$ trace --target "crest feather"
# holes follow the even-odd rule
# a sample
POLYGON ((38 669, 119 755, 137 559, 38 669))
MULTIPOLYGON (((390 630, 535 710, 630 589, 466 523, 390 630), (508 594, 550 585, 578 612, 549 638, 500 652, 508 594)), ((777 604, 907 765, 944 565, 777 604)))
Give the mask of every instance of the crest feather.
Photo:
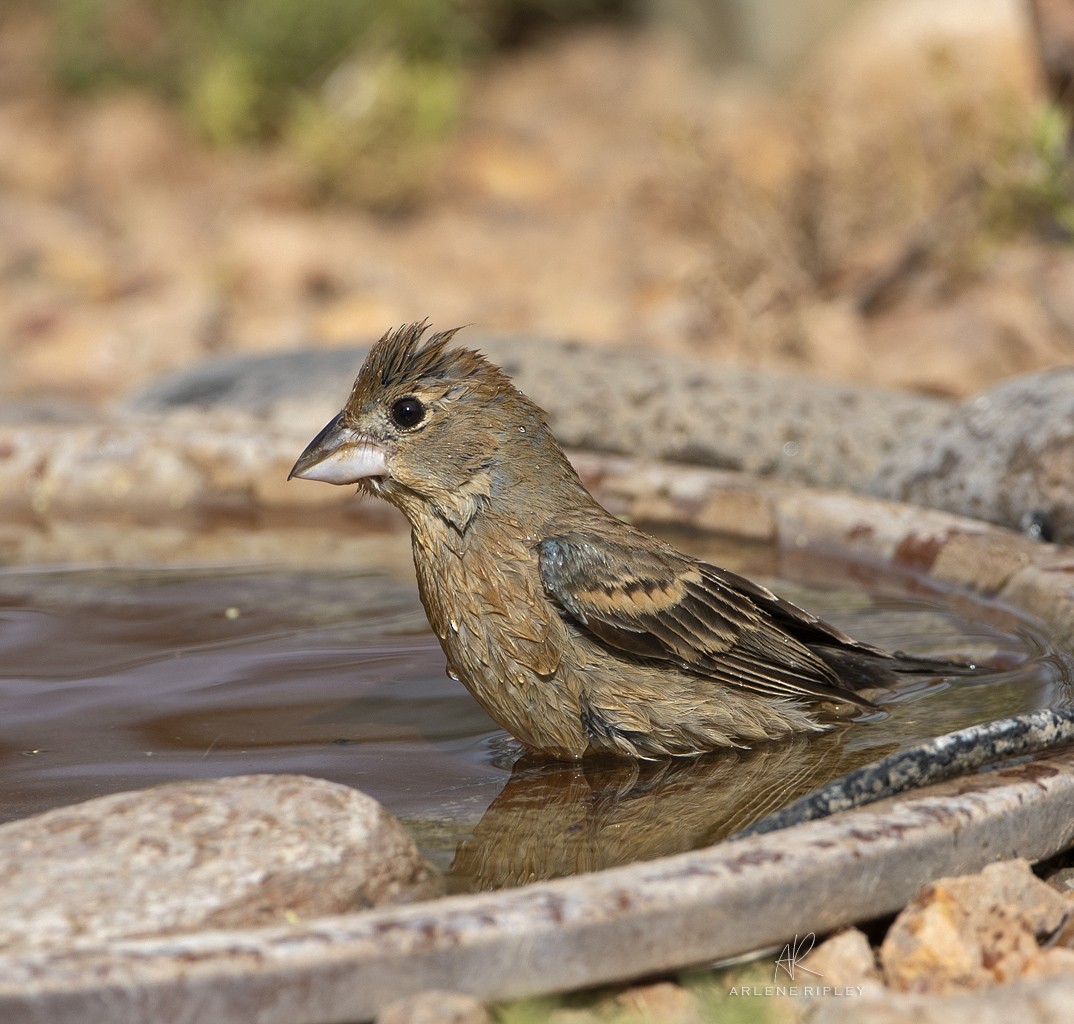
POLYGON ((355 383, 353 395, 373 389, 390 390, 413 387, 424 382, 442 382, 492 376, 507 381, 506 376, 478 352, 467 349, 448 349, 447 345, 461 328, 455 328, 435 333, 422 343, 428 325, 428 320, 402 326, 386 333, 372 347, 355 383))

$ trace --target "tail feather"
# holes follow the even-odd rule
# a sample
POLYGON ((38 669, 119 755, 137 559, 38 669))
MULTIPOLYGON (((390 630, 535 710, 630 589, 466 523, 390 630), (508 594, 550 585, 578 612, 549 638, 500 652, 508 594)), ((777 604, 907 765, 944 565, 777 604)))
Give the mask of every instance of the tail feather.
POLYGON ((900 676, 907 675, 946 677, 951 676, 970 676, 982 674, 988 670, 986 666, 963 661, 938 659, 914 655, 899 651, 889 653, 857 650, 851 648, 817 645, 812 647, 813 651, 833 669, 848 688, 857 689, 894 684, 900 676))

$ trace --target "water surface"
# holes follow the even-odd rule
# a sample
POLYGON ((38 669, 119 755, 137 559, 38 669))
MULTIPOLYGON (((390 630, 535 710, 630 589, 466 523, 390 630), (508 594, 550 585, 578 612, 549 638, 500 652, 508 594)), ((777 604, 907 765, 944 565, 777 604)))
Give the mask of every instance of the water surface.
POLYGON ((915 740, 1020 711, 1069 701, 1070 658, 1050 650, 1044 629, 1012 611, 961 595, 938 593, 913 578, 898 579, 804 556, 779 562, 771 549, 717 545, 696 536, 675 538, 701 555, 754 576, 867 642, 917 653, 987 658, 997 671, 970 680, 932 681, 897 695, 880 718, 769 746, 662 764, 560 765, 524 758, 461 687, 444 675, 444 657, 426 625, 410 570, 264 567, 53 568, 0 570, 0 821, 100 795, 174 780, 266 772, 311 774, 358 787, 378 799, 408 824, 426 855, 448 870, 455 889, 495 887, 646 858, 713 842, 837 775, 915 740))

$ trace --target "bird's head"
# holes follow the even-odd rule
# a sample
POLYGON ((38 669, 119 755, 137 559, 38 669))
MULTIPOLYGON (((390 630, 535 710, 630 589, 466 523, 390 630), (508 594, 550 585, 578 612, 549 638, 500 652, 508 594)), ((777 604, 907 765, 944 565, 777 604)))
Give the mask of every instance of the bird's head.
POLYGON ((505 374, 477 351, 447 346, 458 329, 435 333, 423 342, 426 323, 414 323, 385 334, 371 349, 342 411, 312 440, 293 467, 289 476, 343 485, 356 483, 398 505, 412 520, 430 511, 463 530, 479 510, 503 490, 519 482, 519 467, 533 464, 535 451, 543 454, 544 471, 551 470, 550 459, 570 467, 553 440, 540 409, 519 392, 505 374))

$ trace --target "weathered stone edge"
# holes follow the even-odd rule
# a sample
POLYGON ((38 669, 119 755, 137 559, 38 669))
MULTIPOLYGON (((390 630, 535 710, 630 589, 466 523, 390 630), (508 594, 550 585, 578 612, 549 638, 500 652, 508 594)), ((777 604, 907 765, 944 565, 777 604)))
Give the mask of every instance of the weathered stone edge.
POLYGON ((936 877, 971 872, 994 860, 1018 856, 1034 860, 1051 855, 1074 840, 1074 755, 1063 754, 966 780, 954 780, 923 794, 778 833, 627 867, 494 893, 464 896, 275 928, 116 943, 106 948, 0 959, 0 1018, 10 1024, 47 1021, 51 1024, 194 1019, 290 1024, 367 1019, 393 997, 431 987, 469 992, 483 999, 508 998, 623 980, 783 942, 789 935, 824 931, 903 907, 921 884, 936 877))

